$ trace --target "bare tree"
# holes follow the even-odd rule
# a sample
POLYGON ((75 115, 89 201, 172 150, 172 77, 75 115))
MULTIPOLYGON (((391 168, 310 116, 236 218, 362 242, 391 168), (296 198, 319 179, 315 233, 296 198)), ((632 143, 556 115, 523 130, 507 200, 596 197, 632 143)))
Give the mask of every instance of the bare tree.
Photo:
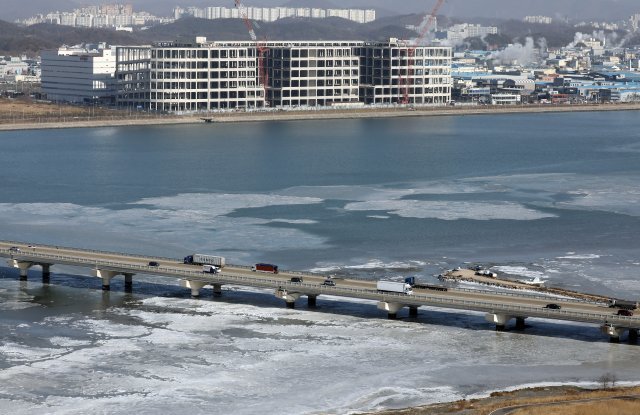
POLYGON ((602 384, 602 388, 604 389, 608 389, 610 385, 614 388, 617 381, 617 378, 615 374, 609 372, 602 375, 597 379, 598 383, 602 384))

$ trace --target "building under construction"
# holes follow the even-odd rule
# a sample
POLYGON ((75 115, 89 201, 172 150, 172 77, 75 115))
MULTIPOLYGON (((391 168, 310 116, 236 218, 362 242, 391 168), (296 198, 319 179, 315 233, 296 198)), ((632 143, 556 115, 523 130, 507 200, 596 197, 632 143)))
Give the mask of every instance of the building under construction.
POLYGON ((417 46, 395 39, 385 42, 341 41, 209 41, 200 37, 190 43, 158 43, 151 46, 118 47, 116 55, 117 102, 120 106, 172 112, 205 111, 224 109, 247 109, 269 107, 312 107, 323 106, 401 103, 419 105, 445 104, 450 100, 452 82, 450 73, 452 52, 448 47, 417 46))

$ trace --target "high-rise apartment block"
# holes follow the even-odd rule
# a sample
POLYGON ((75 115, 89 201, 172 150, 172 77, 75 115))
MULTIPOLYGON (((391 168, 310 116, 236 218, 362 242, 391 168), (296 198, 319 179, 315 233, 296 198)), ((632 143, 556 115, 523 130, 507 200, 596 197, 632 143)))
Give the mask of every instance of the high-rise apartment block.
POLYGON ((360 23, 368 23, 376 20, 376 13, 374 9, 328 9, 296 7, 245 7, 241 9, 237 8, 219 7, 208 7, 204 8, 192 7, 176 7, 173 11, 173 15, 175 19, 187 16, 209 19, 242 18, 244 13, 246 13, 246 17, 252 20, 271 22, 281 19, 288 18, 319 18, 338 17, 360 23))
POLYGON ((553 20, 551 17, 545 16, 525 16, 524 21, 528 23, 545 24, 551 24, 553 20))

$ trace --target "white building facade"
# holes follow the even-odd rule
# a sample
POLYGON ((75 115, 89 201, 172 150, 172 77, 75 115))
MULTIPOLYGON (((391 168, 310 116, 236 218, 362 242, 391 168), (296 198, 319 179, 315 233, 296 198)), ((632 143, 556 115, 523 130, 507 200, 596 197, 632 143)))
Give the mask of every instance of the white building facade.
POLYGON ((77 47, 73 48, 61 48, 57 50, 47 50, 41 52, 41 73, 42 91, 50 100, 83 103, 98 102, 113 103, 116 93, 115 75, 116 65, 115 47, 108 47, 102 45, 96 48, 77 47))
POLYGON ((452 83, 451 72, 452 50, 447 47, 416 47, 393 39, 389 42, 337 41, 272 41, 258 44, 251 41, 208 41, 203 37, 192 43, 160 43, 147 47, 120 47, 117 53, 118 105, 172 112, 273 107, 311 107, 340 105, 389 104, 400 103, 422 105, 444 104, 450 100, 452 83))
POLYGON ((416 46, 391 38, 389 42, 366 42, 359 46, 356 53, 360 58, 361 77, 360 82, 360 101, 366 104, 390 104, 394 103, 417 104, 440 104, 447 103, 451 98, 452 79, 451 75, 452 49, 448 47, 440 47, 416 46))

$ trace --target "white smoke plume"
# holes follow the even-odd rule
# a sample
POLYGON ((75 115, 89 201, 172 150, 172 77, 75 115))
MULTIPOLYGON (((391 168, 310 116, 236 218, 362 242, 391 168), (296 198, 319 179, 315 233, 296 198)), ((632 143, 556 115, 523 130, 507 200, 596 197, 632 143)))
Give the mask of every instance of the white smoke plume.
MULTIPOLYGON (((538 56, 538 48, 535 44, 533 38, 527 37, 524 44, 516 43, 508 45, 505 49, 491 53, 490 57, 495 63, 502 64, 527 66, 536 62, 538 56)), ((546 41, 541 41, 540 46, 546 45, 546 41)))
POLYGON ((574 33, 574 40, 565 47, 570 48, 574 48, 580 43, 586 40, 590 39, 594 39, 598 40, 602 42, 604 46, 615 47, 620 47, 625 41, 627 37, 620 39, 619 35, 615 32, 610 32, 608 33, 603 30, 594 31, 590 34, 579 32, 574 33))

